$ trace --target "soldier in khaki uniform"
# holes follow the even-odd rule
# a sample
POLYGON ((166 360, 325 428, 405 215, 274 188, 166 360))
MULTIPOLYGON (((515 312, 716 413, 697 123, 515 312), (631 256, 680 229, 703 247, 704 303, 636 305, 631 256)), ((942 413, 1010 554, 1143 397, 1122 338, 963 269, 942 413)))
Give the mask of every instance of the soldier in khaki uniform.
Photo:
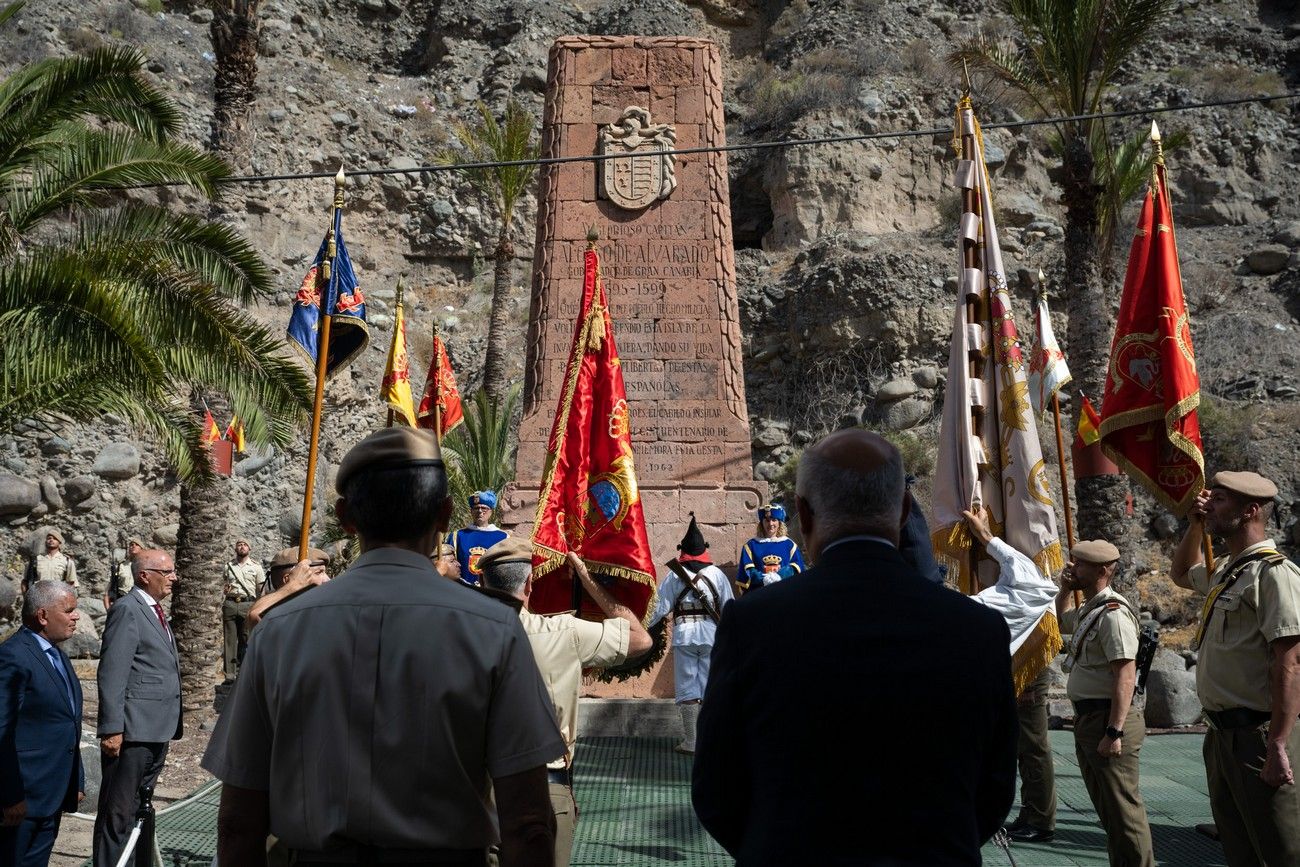
POLYGON ((61 581, 70 585, 75 591, 78 587, 75 562, 62 549, 64 541, 60 531, 50 527, 45 538, 45 551, 35 556, 28 565, 22 584, 24 592, 30 584, 43 580, 61 581))
POLYGON ((484 591, 516 607, 554 709, 566 747, 565 757, 548 765, 549 791, 556 822, 555 867, 566 867, 570 862, 577 815, 572 785, 573 746, 576 740, 578 697, 583 669, 614 666, 651 649, 651 638, 632 611, 615 600, 600 584, 593 580, 579 556, 569 553, 569 564, 591 597, 609 618, 599 622, 584 620, 567 613, 543 617, 524 608, 531 587, 532 547, 528 540, 511 536, 489 548, 478 560, 484 591))
POLYGON ((1136 659, 1138 647, 1138 614, 1130 602, 1110 587, 1120 552, 1113 544, 1099 539, 1078 542, 1071 551, 1071 563, 1063 574, 1056 604, 1058 619, 1065 626, 1065 613, 1075 589, 1083 593, 1084 606, 1072 613, 1073 634, 1065 666, 1069 676, 1066 690, 1074 705, 1076 754, 1084 781, 1106 835, 1111 867, 1151 867, 1155 864, 1146 810, 1139 789, 1139 754, 1145 736, 1144 718, 1132 702, 1136 681, 1136 659))
POLYGON ((1198 635, 1197 687, 1209 727, 1203 749, 1213 815, 1229 865, 1300 866, 1300 791, 1296 788, 1293 768, 1300 755, 1300 607, 1300 569, 1278 552, 1266 531, 1277 490, 1275 483, 1253 472, 1221 472, 1213 477, 1210 490, 1201 493, 1189 516, 1189 527, 1174 554, 1170 576, 1181 586, 1206 594, 1198 635), (1206 531, 1223 539, 1229 552, 1208 575, 1200 547, 1206 531))
POLYGON ((239 539, 235 546, 235 559, 226 565, 224 576, 223 627, 223 651, 224 675, 227 682, 233 681, 243 657, 251 627, 247 624, 248 614, 265 581, 265 573, 260 563, 251 558, 251 547, 247 539, 239 539))

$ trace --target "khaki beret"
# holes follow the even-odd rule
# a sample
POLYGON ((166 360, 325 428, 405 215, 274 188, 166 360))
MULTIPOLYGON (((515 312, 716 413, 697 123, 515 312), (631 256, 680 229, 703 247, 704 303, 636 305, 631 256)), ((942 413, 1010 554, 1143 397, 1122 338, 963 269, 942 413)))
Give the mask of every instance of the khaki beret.
MULTIPOLYGON (((283 549, 275 555, 271 562, 271 570, 290 567, 299 563, 298 546, 283 549)), ((330 558, 328 553, 320 549, 309 548, 307 552, 307 559, 316 563, 328 564, 330 558)))
POLYGON ((531 562, 533 554, 531 542, 526 538, 515 536, 507 536, 507 538, 495 544, 479 557, 477 565, 480 570, 484 570, 496 564, 514 562, 531 562))
POLYGON ((1103 565, 1117 561, 1120 557, 1120 550, 1113 544, 1104 540, 1083 540, 1076 543, 1071 550, 1071 556, 1074 560, 1103 565))
POLYGON ((146 547, 144 543, 137 537, 130 537, 125 545, 129 548, 132 544, 142 548, 146 547))
POLYGON ((1276 497, 1278 493, 1276 485, 1268 479, 1256 473, 1247 471, 1220 471, 1213 477, 1211 487, 1222 488, 1251 499, 1266 500, 1276 497))
POLYGON ((430 465, 442 465, 440 448, 432 431, 402 426, 396 426, 375 431, 353 447, 343 458, 337 474, 335 488, 341 492, 352 477, 359 472, 371 470, 430 465))

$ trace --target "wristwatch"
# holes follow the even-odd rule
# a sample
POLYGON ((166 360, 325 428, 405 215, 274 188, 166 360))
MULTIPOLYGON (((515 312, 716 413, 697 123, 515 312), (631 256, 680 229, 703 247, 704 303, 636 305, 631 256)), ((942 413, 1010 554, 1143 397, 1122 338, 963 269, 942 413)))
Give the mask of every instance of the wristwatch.
POLYGON ((1118 740, 1122 739, 1124 733, 1123 730, 1108 725, 1105 730, 1105 735, 1112 740, 1118 740))

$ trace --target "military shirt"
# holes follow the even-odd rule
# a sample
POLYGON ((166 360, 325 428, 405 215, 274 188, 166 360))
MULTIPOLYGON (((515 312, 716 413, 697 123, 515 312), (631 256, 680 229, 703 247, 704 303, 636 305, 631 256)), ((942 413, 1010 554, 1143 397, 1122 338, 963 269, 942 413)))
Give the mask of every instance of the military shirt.
MULTIPOLYGON (((1271 709, 1269 643, 1279 638, 1300 635, 1300 569, 1290 560, 1275 565, 1260 561, 1247 565, 1230 590, 1221 592, 1215 602, 1198 654, 1196 669, 1197 689, 1202 704, 1207 710, 1219 711, 1242 707, 1267 712, 1271 709)), ((1245 548, 1236 558, 1221 558, 1210 577, 1203 563, 1193 566, 1187 573, 1193 588, 1205 595, 1225 580, 1233 562, 1242 557, 1263 549, 1276 549, 1271 539, 1245 548)))
POLYGON ((1080 642, 1077 638, 1072 639, 1072 647, 1078 647, 1067 683, 1067 695, 1073 701, 1096 699, 1110 699, 1113 695, 1113 677, 1109 663, 1119 660, 1136 660, 1138 646, 1138 621, 1126 600, 1111 588, 1106 587, 1084 605, 1077 615, 1076 631, 1089 625, 1090 615, 1099 608, 1113 604, 1117 606, 1104 611, 1080 642))
POLYGON ((627 659, 630 637, 630 624, 621 618, 613 618, 598 622, 581 619, 571 614, 539 615, 523 609, 519 614, 556 716, 566 747, 564 758, 551 764, 556 767, 566 767, 571 761, 576 736, 578 700, 583 668, 601 668, 619 664, 627 659))
POLYGON ((74 588, 78 587, 75 562, 61 551, 49 555, 42 553, 36 556, 34 563, 35 580, 52 580, 66 582, 74 588))
POLYGON ((134 585, 134 578, 131 565, 129 561, 118 565, 118 576, 117 589, 120 596, 130 592, 134 585))
POLYGON ((566 751, 525 633, 513 609, 438 577, 427 557, 398 548, 380 548, 363 553, 346 573, 272 609, 253 632, 232 700, 221 716, 201 765, 225 784, 269 792, 270 832, 293 849, 320 850, 355 844, 395 848, 482 849, 499 838, 490 780, 545 765, 566 751))
POLYGON ((265 573, 262 566, 251 558, 242 564, 235 561, 228 563, 225 572, 225 583, 232 588, 232 592, 247 599, 252 599, 258 595, 258 589, 265 581, 265 573))

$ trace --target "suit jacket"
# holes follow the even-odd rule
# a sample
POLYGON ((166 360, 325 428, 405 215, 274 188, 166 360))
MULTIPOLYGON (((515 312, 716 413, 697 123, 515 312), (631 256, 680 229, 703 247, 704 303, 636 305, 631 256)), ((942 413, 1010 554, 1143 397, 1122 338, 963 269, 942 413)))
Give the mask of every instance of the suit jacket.
POLYGON ((73 691, 73 706, 69 707, 67 685, 29 630, 21 629, 0 646, 0 805, 9 806, 26 799, 28 817, 42 818, 77 809, 77 793, 84 790, 84 775, 80 755, 82 692, 67 655, 58 650, 73 691))
POLYGON ((693 774, 693 804, 703 825, 741 865, 978 865, 980 847, 999 828, 1013 803, 1018 728, 1011 676, 1008 628, 1001 617, 953 591, 921 580, 889 544, 855 540, 830 549, 800 580, 783 582, 729 604, 723 612, 699 720, 693 774))
POLYGON ((180 682, 177 651, 174 642, 139 592, 133 589, 119 600, 109 611, 103 635, 97 679, 99 692, 99 711, 97 731, 101 737, 121 732, 125 741, 161 743, 182 736, 180 682))

